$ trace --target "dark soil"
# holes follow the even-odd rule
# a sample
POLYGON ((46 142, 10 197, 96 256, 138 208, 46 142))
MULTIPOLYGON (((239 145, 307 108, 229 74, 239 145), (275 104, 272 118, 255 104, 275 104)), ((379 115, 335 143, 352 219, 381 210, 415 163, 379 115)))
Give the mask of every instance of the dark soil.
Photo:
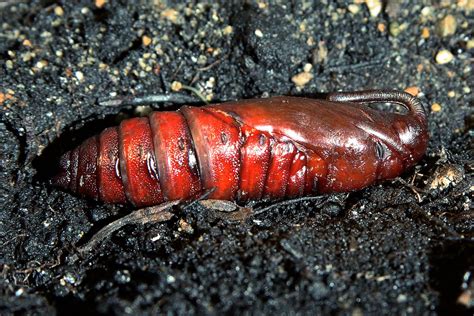
POLYGON ((352 5, 354 1, 322 1, 297 4, 230 3, 165 5, 166 1, 109 1, 100 8, 100 1, 12 1, 0 2, 0 162, 0 265, 0 314, 73 314, 86 313, 146 314, 158 312, 174 314, 266 313, 351 314, 423 314, 472 313, 474 286, 474 217, 471 210, 473 162, 472 146, 473 60, 474 10, 468 11, 472 1, 387 1, 379 14, 372 18, 366 4, 352 5), (118 231, 98 249, 75 261, 76 249, 106 224, 130 212, 132 208, 94 203, 49 187, 43 175, 53 166, 55 157, 91 135, 129 115, 137 115, 133 110, 99 106, 97 99, 118 95, 141 95, 171 91, 175 81, 195 88, 214 101, 278 95, 313 95, 326 92, 370 88, 404 89, 415 85, 430 112, 430 142, 426 158, 401 178, 333 199, 319 207, 315 201, 293 203, 238 222, 226 221, 203 207, 195 206, 179 212, 175 218, 163 224, 129 225, 118 231), (299 90, 290 79, 312 63, 313 78, 299 90), (453 60, 441 65, 435 59, 441 49, 450 50, 453 60), (440 23, 448 15, 453 15, 457 26, 454 32, 445 30, 453 26, 440 23), (184 229, 183 220, 192 228, 184 229))

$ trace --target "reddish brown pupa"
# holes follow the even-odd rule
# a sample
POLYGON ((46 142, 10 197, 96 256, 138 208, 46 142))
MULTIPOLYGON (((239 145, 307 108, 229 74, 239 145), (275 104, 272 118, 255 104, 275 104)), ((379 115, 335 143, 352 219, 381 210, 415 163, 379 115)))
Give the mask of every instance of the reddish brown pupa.
POLYGON ((165 111, 155 112, 144 118, 134 118, 123 121, 120 126, 106 129, 101 134, 88 139, 82 145, 63 155, 60 161, 61 170, 53 179, 54 184, 83 196, 111 203, 131 203, 137 206, 157 205, 165 201, 194 199, 206 191, 213 190, 209 198, 244 202, 249 200, 290 198, 306 195, 357 190, 382 180, 396 177, 419 160, 425 152, 428 140, 426 115, 418 99, 404 92, 374 90, 368 91, 330 94, 327 100, 292 97, 279 97, 231 102, 200 107, 185 106, 175 112, 165 111), (368 103, 385 102, 401 104, 409 110, 406 114, 384 112, 370 108, 368 103))

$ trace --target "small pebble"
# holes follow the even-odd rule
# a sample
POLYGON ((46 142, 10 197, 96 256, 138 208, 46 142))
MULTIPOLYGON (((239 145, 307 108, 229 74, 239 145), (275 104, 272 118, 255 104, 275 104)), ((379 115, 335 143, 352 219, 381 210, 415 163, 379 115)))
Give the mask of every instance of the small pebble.
POLYGON ((185 232, 186 233, 190 234, 194 233, 194 230, 192 226, 183 219, 180 219, 179 222, 179 229, 185 232))
POLYGON ((11 60, 7 60, 6 63, 6 67, 9 69, 13 69, 13 62, 11 60))
POLYGON ((176 23, 178 19, 179 15, 178 11, 177 11, 174 9, 167 9, 163 11, 162 10, 161 16, 172 22, 172 23, 176 23))
POLYGON ((304 69, 303 67, 304 72, 309 72, 311 71, 313 66, 309 63, 307 63, 304 65, 304 69))
POLYGON ((421 11, 421 15, 427 17, 429 17, 433 15, 433 8, 429 6, 424 7, 421 11))
POLYGON ((77 79, 81 82, 84 80, 84 74, 80 71, 76 71, 74 74, 77 79))
POLYGON ((181 90, 182 88, 182 83, 178 81, 173 81, 171 85, 171 89, 176 92, 181 90))
POLYGON ((473 49, 474 47, 474 39, 471 39, 467 41, 466 46, 467 49, 473 49))
POLYGON ((328 49, 324 41, 320 41, 317 48, 313 50, 312 55, 312 61, 313 65, 321 64, 325 62, 327 60, 328 54, 328 49))
POLYGON ((95 0, 95 6, 100 9, 101 8, 107 3, 107 0, 95 0))
POLYGON ((452 15, 448 15, 441 20, 440 20, 437 26, 437 31, 438 35, 442 37, 446 37, 455 34, 457 26, 456 18, 452 15))
POLYGON ((379 23, 377 26, 378 31, 382 33, 385 33, 386 29, 386 25, 383 23, 379 23))
POLYGON ((313 77, 313 76, 311 73, 307 72, 302 72, 296 75, 291 78, 292 82, 298 87, 302 87, 308 83, 313 77))
POLYGON ((149 36, 145 35, 142 38, 142 44, 145 46, 149 46, 151 44, 152 40, 149 36))
POLYGON ((397 301, 399 303, 403 303, 407 301, 407 296, 404 294, 400 294, 399 296, 398 294, 397 301))
POLYGON ((147 65, 143 58, 139 58, 138 62, 140 67, 143 69, 146 69, 147 65))
POLYGON ((306 31, 306 22, 302 22, 302 24, 301 22, 299 26, 299 30, 302 34, 303 33, 306 31))
POLYGON ((457 6, 460 8, 465 9, 469 11, 474 10, 474 0, 457 0, 457 6))
POLYGON ((261 30, 260 29, 256 29, 254 33, 255 33, 256 36, 261 38, 262 36, 263 38, 263 34, 261 30))
POLYGON ((428 181, 427 187, 431 190, 437 189, 439 190, 443 190, 449 187, 449 186, 453 186, 459 184, 463 180, 465 176, 465 172, 462 166, 451 164, 443 165, 438 167, 428 181))
POLYGON ((424 27, 421 32, 421 34, 422 38, 426 39, 430 37, 430 32, 429 28, 425 27, 424 27))
POLYGON ((349 12, 351 12, 353 14, 357 14, 360 10, 360 6, 356 4, 349 4, 347 8, 349 12))
POLYGON ((454 90, 453 92, 452 90, 448 92, 448 97, 452 98, 455 97, 456 94, 454 90))
POLYGON ((15 292, 15 296, 19 297, 19 296, 23 295, 25 291, 24 292, 24 288, 20 288, 15 292))
POLYGON ((35 66, 39 69, 41 69, 47 66, 48 64, 49 63, 45 60, 41 60, 37 62, 35 66))
POLYGON ((466 308, 470 308, 474 307, 474 292, 473 292, 469 290, 465 290, 459 295, 456 302, 460 305, 462 305, 466 307, 466 308))
POLYGON ((377 17, 380 13, 382 9, 382 1, 380 0, 365 0, 365 2, 369 10, 371 16, 373 17, 377 17))
POLYGON ((32 47, 32 45, 31 41, 30 41, 27 39, 26 39, 22 42, 23 46, 30 47, 32 47))
POLYGON ((432 113, 433 112, 437 112, 441 111, 441 107, 442 108, 440 104, 438 103, 433 103, 431 106, 432 113))
POLYGON ((62 16, 64 15, 64 11, 62 7, 60 6, 56 6, 54 9, 54 13, 58 16, 62 16))
POLYGON ((410 86, 412 87, 408 87, 405 89, 405 93, 406 92, 416 97, 420 93, 420 89, 416 86, 410 86))
POLYGON ((389 25, 389 33, 394 37, 396 37, 403 31, 407 28, 407 24, 400 24, 397 22, 391 22, 389 25))
POLYGON ((173 283, 177 280, 176 279, 174 276, 170 275, 168 275, 166 279, 168 283, 173 283))
POLYGON ((453 54, 448 50, 444 49, 438 52, 435 58, 436 62, 439 64, 446 64, 451 62, 454 58, 453 54))
POLYGON ((229 25, 227 26, 223 29, 223 33, 224 35, 228 35, 232 33, 233 31, 233 27, 229 25))

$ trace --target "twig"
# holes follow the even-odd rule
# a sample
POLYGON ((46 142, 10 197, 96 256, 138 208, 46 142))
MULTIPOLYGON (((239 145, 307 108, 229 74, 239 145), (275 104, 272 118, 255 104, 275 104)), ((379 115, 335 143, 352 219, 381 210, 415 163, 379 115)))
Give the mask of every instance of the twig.
POLYGON ((216 189, 216 187, 214 187, 209 189, 208 189, 204 192, 197 198, 193 200, 189 203, 183 207, 183 209, 187 209, 200 202, 207 199, 216 189))
POLYGON ((428 193, 424 190, 415 186, 414 185, 409 183, 403 179, 401 178, 396 178, 395 180, 411 190, 417 197, 418 203, 420 203, 422 202, 424 197, 421 196, 420 192, 424 194, 428 193))
POLYGON ((231 54, 227 54, 220 58, 218 59, 212 63, 206 66, 199 68, 198 67, 198 71, 206 71, 212 68, 220 63, 231 54))
POLYGON ((129 214, 110 223, 104 227, 98 232, 83 246, 78 249, 79 254, 83 254, 88 253, 109 237, 113 233, 126 225, 135 224, 156 223, 166 221, 172 218, 173 214, 169 210, 174 206, 178 205, 181 202, 179 200, 175 201, 167 202, 157 206, 148 207, 137 210, 129 214))
POLYGON ((203 96, 199 90, 193 87, 185 85, 182 85, 182 89, 188 90, 195 94, 195 95, 201 99, 201 101, 205 103, 205 104, 209 104, 208 100, 203 96))
MULTIPOLYGON (((196 98, 187 94, 177 93, 166 93, 162 94, 152 94, 139 97, 140 96, 125 96, 109 99, 111 98, 102 98, 98 100, 98 104, 102 106, 112 107, 131 106, 147 105, 159 103, 171 103, 178 104, 195 103, 199 103, 203 102, 207 103, 207 101, 203 100, 201 95, 197 94, 200 99, 196 99, 196 98)), ((192 88, 187 90, 189 90, 194 92, 192 88)))
POLYGON ((255 215, 259 215, 270 210, 274 208, 288 205, 301 202, 307 201, 320 200, 325 200, 320 203, 316 205, 319 206, 323 204, 323 202, 327 201, 329 197, 323 196, 309 196, 307 197, 303 197, 284 201, 273 204, 267 207, 262 208, 257 210, 252 214, 255 215))
POLYGON ((330 71, 335 71, 354 70, 364 68, 369 68, 378 66, 384 62, 386 60, 382 59, 380 60, 365 62, 363 62, 355 64, 349 64, 337 65, 324 68, 323 72, 330 71))

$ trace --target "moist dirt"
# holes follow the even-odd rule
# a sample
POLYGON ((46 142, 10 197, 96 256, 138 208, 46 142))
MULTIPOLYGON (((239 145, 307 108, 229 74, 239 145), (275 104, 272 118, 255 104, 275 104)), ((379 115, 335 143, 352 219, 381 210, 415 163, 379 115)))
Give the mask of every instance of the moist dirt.
POLYGON ((474 219, 472 209, 473 57, 474 7, 470 1, 365 1, 347 1, 285 2, 218 2, 189 4, 164 1, 5 1, 0 3, 0 314, 150 314, 293 313, 358 315, 371 314, 472 314, 474 286, 474 219), (425 159, 398 179, 378 184, 360 191, 331 197, 325 204, 310 200, 279 205, 263 213, 232 222, 197 204, 177 212, 171 220, 160 224, 126 225, 96 249, 78 258, 76 250, 107 224, 131 212, 134 208, 87 201, 49 186, 46 179, 60 154, 121 119, 146 113, 150 107, 126 108, 100 106, 98 99, 176 91, 213 102, 278 95, 316 96, 330 91, 381 88, 405 90, 419 95, 429 113, 430 144, 425 159))

